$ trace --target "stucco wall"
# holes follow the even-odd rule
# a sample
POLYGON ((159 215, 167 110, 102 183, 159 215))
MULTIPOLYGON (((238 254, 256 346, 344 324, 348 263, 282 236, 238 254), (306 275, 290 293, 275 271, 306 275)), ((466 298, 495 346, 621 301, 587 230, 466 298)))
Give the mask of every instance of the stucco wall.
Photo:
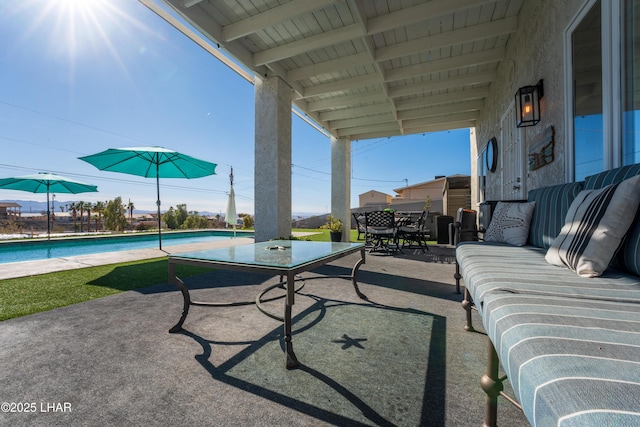
MULTIPOLYGON (((534 171, 529 171, 526 163, 524 167, 527 190, 565 182, 565 150, 564 85, 564 32, 586 0, 525 0, 518 18, 518 32, 512 35, 507 45, 506 59, 499 64, 497 70, 497 81, 491 85, 490 93, 476 126, 477 151, 472 147, 472 153, 481 151, 491 137, 495 136, 498 140, 499 152, 502 148, 500 137, 500 120, 514 98, 519 87, 536 84, 540 79, 544 79, 544 96, 541 101, 541 121, 535 126, 524 128, 523 135, 524 152, 527 153, 527 144, 550 125, 554 125, 555 135, 554 162, 534 171)), ((495 199, 500 197, 501 174, 499 169, 494 173, 487 172, 487 184, 486 199, 495 199)), ((472 154, 471 163, 472 170, 476 171, 476 157, 472 154)), ((475 172, 472 176, 472 188, 476 188, 475 172)), ((478 199, 474 192, 475 197, 472 201, 472 206, 478 199)))

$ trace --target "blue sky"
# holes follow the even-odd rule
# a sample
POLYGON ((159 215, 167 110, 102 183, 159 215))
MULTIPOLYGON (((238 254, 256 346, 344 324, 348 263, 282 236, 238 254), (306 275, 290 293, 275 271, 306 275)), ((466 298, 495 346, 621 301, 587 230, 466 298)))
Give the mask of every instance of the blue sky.
MULTIPOLYGON (((56 173, 98 186, 99 192, 74 195, 58 194, 56 200, 105 201, 121 196, 125 202, 130 199, 137 209, 155 210, 155 180, 102 171, 76 158, 111 148, 147 145, 159 145, 219 164, 216 175, 192 180, 161 179, 162 210, 186 202, 188 210, 224 212, 229 188, 229 172, 232 165, 238 212, 254 213, 254 87, 184 36, 140 3, 133 0, 25 0, 0 2, 0 76, 2 83, 0 94, 0 178, 23 175, 44 171, 56 173)), ((470 174, 469 129, 455 131, 357 141, 352 141, 352 207, 358 206, 358 195, 372 189, 394 195, 393 189, 430 180, 436 175, 470 174)), ((294 213, 321 213, 330 211, 330 144, 328 138, 294 115, 292 121, 292 209, 294 213)), ((46 196, 0 189, 0 199, 44 200, 46 196)))

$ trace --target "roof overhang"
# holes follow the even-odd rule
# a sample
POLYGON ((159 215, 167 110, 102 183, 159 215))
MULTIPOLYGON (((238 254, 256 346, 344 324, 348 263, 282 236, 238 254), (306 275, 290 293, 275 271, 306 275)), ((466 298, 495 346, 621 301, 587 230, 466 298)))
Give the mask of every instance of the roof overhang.
POLYGON ((496 76, 496 67, 504 59, 507 42, 518 26, 518 14, 524 0, 439 0, 406 2, 399 0, 366 1, 360 0, 302 0, 280 1, 253 0, 249 2, 230 0, 139 0, 218 57, 222 56, 241 73, 251 72, 258 77, 278 76, 292 88, 294 106, 335 137, 356 140, 474 127, 496 76), (183 23, 182 19, 195 28, 196 33, 183 23), (169 6, 169 14, 159 3, 169 6))

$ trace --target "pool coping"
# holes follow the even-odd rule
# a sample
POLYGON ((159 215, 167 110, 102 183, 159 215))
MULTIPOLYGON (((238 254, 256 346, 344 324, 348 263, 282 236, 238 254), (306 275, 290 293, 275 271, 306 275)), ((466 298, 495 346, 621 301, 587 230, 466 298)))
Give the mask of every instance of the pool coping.
MULTIPOLYGON (((0 280, 24 277, 55 272, 112 264, 148 259, 164 257, 174 253, 193 251, 255 243, 253 237, 230 237, 229 239, 187 244, 171 245, 165 245, 163 250, 155 249, 140 249, 65 257, 42 260, 26 261, 0 264, 0 280)), ((293 232, 292 234, 299 237, 316 234, 318 232, 293 232)))
POLYGON ((255 239, 246 237, 230 237, 230 239, 188 244, 168 245, 162 249, 141 249, 112 252, 56 258, 42 260, 26 261, 11 263, 0 264, 0 280, 30 276, 68 270, 148 259, 166 257, 170 254, 240 245, 253 243, 255 239))

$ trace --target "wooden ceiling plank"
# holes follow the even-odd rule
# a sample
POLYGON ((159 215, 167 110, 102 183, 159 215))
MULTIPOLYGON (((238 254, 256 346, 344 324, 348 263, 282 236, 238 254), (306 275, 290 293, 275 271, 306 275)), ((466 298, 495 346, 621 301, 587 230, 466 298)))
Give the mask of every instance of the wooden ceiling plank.
POLYGON ((487 83, 495 81, 497 77, 496 70, 490 70, 485 72, 471 73, 466 75, 435 79, 425 83, 408 85, 401 87, 389 89, 389 97, 395 98, 420 94, 446 89, 465 86, 467 85, 487 83))
POLYGON ((383 114, 373 115, 350 119, 344 119, 332 121, 328 121, 328 126, 332 129, 372 125, 374 124, 392 122, 397 122, 395 117, 392 113, 383 114))
POLYGON ((466 67, 499 61, 504 59, 506 54, 505 48, 497 48, 489 50, 481 51, 470 54, 456 56, 417 65, 412 65, 394 69, 386 70, 385 75, 385 81, 387 82, 414 78, 416 76, 434 73, 453 69, 466 67))
POLYGON ((356 107, 339 110, 332 110, 319 113, 318 116, 323 122, 340 119, 349 119, 361 117, 366 117, 372 115, 376 115, 388 113, 390 110, 390 103, 385 103, 383 104, 377 104, 361 107, 356 107))
MULTIPOLYGON (((387 101, 387 99, 382 91, 379 92, 371 92, 366 95, 359 94, 355 95, 335 97, 313 102, 309 102, 308 105, 310 111, 319 111, 360 105, 368 103, 387 101)), ((387 103, 387 108, 391 108, 391 104, 387 103)))
POLYGON ((253 60, 254 66, 264 65, 307 52, 351 40, 352 39, 362 37, 363 31, 361 27, 357 24, 353 24, 348 26, 339 28, 331 31, 322 33, 315 36, 308 37, 276 47, 258 52, 253 55, 253 60))
POLYGON ((491 22, 468 27, 461 29, 438 34, 389 46, 377 48, 375 51, 375 60, 379 62, 395 58, 455 45, 511 33, 515 32, 517 28, 517 16, 491 22))
POLYGON ((437 116, 468 111, 480 111, 484 106, 484 100, 482 99, 475 100, 464 102, 460 102, 453 104, 448 104, 422 108, 400 111, 398 114, 398 120, 407 120, 420 118, 437 116))
POLYGON ((330 5, 338 0, 316 0, 312 1, 302 0, 296 0, 273 8, 243 20, 224 26, 222 30, 222 37, 225 42, 235 40, 245 36, 294 18, 296 17, 330 5))
POLYGON ((418 127, 425 126, 437 125, 443 123, 456 122, 470 120, 477 120, 479 113, 476 111, 467 111, 469 112, 464 112, 445 115, 441 116, 427 117, 421 118, 402 121, 402 128, 414 128, 418 127))
POLYGON ((365 52, 350 56, 322 62, 290 70, 287 73, 287 77, 288 81, 297 81, 306 79, 325 74, 331 73, 336 71, 365 65, 371 63, 371 58, 369 53, 365 52))
POLYGON ((327 83, 307 87, 304 92, 303 97, 304 98, 330 93, 344 91, 375 84, 383 84, 380 75, 374 73, 346 79, 343 79, 327 83))
POLYGON ((408 110, 418 108, 422 108, 441 104, 445 104, 488 97, 489 93, 489 87, 483 88, 450 92, 424 97, 405 100, 399 100, 394 103, 397 110, 408 110))
POLYGON ((380 16, 370 18, 367 23, 368 30, 367 33, 369 35, 420 22, 440 16, 446 15, 471 7, 480 6, 487 3, 494 3, 496 0, 432 0, 432 1, 380 16))
POLYGON ((389 123, 384 123, 364 126, 360 127, 348 128, 339 129, 337 133, 338 133, 339 137, 349 136, 355 134, 362 133, 366 131, 372 132, 379 131, 391 131, 400 129, 398 123, 394 121, 395 122, 389 123))

